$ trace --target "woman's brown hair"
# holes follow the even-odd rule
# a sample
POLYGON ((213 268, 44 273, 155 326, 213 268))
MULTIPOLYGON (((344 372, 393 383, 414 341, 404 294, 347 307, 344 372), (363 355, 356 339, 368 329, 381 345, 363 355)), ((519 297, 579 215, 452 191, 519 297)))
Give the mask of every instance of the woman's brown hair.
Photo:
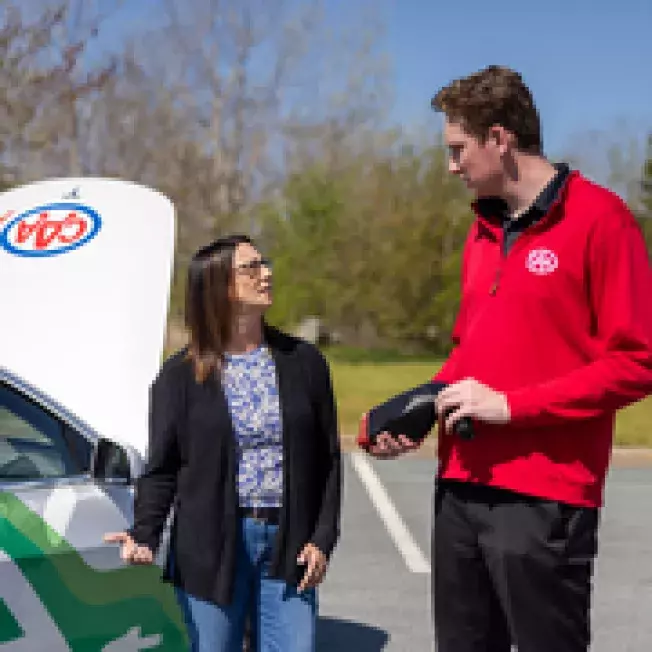
POLYGON ((232 319, 232 305, 230 297, 230 289, 233 279, 233 260, 235 251, 238 245, 245 244, 255 245, 247 235, 235 234, 220 238, 201 248, 193 256, 188 267, 185 303, 185 322, 189 335, 188 356, 193 364, 195 378, 197 382, 203 382, 213 373, 220 370, 226 345, 231 337, 232 319))

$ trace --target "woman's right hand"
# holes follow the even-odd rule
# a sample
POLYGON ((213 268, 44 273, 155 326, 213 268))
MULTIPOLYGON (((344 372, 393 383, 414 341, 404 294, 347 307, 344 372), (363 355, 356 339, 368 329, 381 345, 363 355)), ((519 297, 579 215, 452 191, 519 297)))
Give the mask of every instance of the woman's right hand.
POLYGON ((120 532, 116 533, 109 533, 104 536, 105 543, 117 543, 121 544, 120 556, 122 560, 130 564, 152 564, 154 559, 153 553, 149 547, 137 544, 127 532, 120 532))

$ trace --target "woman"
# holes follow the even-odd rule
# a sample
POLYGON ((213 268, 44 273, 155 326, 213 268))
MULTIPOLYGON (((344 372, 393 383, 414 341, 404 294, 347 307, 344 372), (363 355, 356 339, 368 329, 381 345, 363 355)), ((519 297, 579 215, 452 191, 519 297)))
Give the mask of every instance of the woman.
POLYGON ((242 650, 245 623, 249 618, 255 650, 314 651, 318 588, 339 535, 341 488, 341 466, 336 411, 328 365, 317 348, 267 325, 263 315, 272 303, 271 268, 248 237, 239 235, 222 238, 197 251, 190 264, 187 283, 186 322, 190 337, 188 347, 167 359, 152 387, 149 461, 136 486, 134 524, 130 531, 106 536, 108 541, 121 542, 121 557, 132 563, 152 563, 171 505, 175 509, 164 579, 173 583, 186 619, 193 652, 229 652, 242 650))

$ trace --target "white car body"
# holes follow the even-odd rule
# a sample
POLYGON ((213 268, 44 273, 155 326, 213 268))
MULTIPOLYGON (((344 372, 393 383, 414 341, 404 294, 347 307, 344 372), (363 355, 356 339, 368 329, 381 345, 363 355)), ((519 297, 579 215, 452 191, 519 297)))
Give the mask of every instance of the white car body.
POLYGON ((116 179, 79 178, 47 180, 0 194, 0 268, 3 280, 0 328, 0 651, 17 652, 184 650, 188 641, 171 587, 161 582, 159 567, 127 567, 120 561, 117 547, 103 543, 104 533, 125 529, 132 521, 133 484, 147 453, 149 387, 159 369, 162 358, 174 256, 175 210, 169 199, 149 188, 116 179))

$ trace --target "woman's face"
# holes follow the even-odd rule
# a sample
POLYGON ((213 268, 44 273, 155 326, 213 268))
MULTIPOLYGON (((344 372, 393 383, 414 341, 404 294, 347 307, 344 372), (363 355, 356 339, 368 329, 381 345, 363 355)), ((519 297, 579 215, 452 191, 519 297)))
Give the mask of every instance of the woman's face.
POLYGON ((232 297, 235 302, 243 307, 256 307, 264 310, 272 304, 272 275, 270 262, 262 256, 256 248, 247 243, 242 243, 236 247, 233 260, 233 278, 232 297))

